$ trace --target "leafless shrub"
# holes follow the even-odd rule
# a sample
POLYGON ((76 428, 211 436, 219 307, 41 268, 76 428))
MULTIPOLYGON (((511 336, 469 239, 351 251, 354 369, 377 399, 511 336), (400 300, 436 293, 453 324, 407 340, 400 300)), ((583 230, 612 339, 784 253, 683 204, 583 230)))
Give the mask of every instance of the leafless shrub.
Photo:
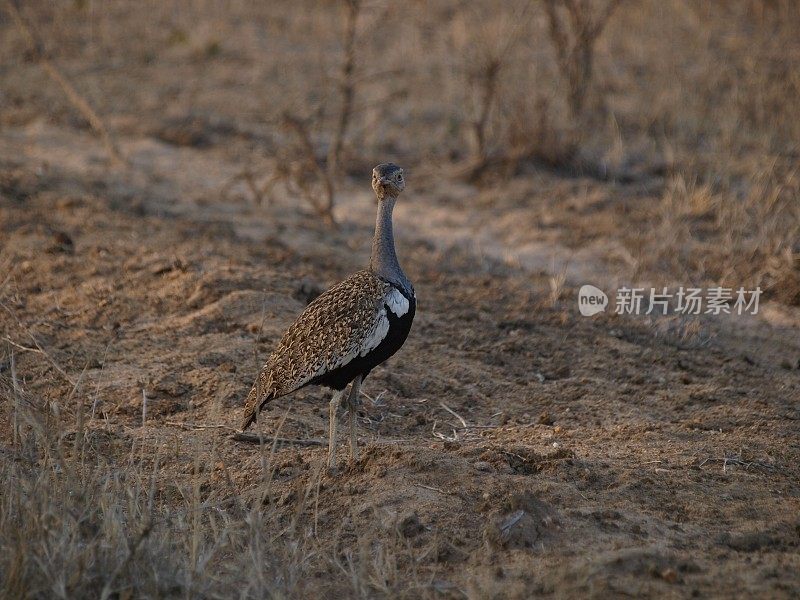
POLYGON ((548 20, 550 39, 554 48, 561 73, 567 84, 567 100, 573 116, 577 121, 583 117, 586 98, 593 77, 595 45, 612 15, 623 0, 608 0, 603 7, 598 7, 590 0, 545 0, 544 5, 548 20))
POLYGON ((297 141, 297 146, 288 151, 294 151, 296 158, 287 160, 285 154, 279 159, 275 174, 279 179, 283 181, 290 193, 299 195, 306 200, 320 217, 329 225, 334 226, 335 222, 333 211, 335 200, 335 192, 334 173, 327 169, 324 163, 318 156, 312 139, 308 122, 288 113, 284 113, 282 121, 283 126, 293 134, 297 141))
POLYGON ((280 156, 274 176, 268 180, 267 188, 271 188, 276 181, 283 181, 290 193, 298 194, 307 201, 318 215, 330 226, 335 226, 334 210, 337 179, 341 176, 339 169, 348 131, 352 118, 357 88, 356 63, 357 24, 362 6, 361 0, 343 0, 345 11, 345 26, 343 34, 343 58, 339 74, 338 89, 340 96, 340 105, 327 155, 324 159, 318 154, 312 137, 309 119, 305 119, 290 111, 285 112, 282 118, 282 125, 291 133, 296 145, 280 156))
MULTIPOLYGON (((490 139, 493 122, 493 115, 499 102, 507 95, 507 85, 503 80, 511 61, 513 51, 523 37, 529 17, 530 2, 523 5, 517 14, 512 13, 491 17, 475 7, 465 9, 460 24, 458 45, 463 51, 462 66, 467 98, 471 107, 463 123, 465 136, 469 150, 466 159, 457 172, 468 180, 475 181, 489 168, 500 167, 515 159, 513 149, 507 148, 502 137, 495 134, 495 139, 490 139)), ((505 130, 504 126, 495 129, 505 130)))
POLYGON ((470 84, 480 90, 479 108, 475 119, 471 120, 471 143, 473 156, 480 160, 485 160, 487 156, 487 129, 491 110, 496 96, 499 76, 503 65, 501 57, 490 56, 475 68, 469 70, 470 84))
POLYGON ((346 8, 344 39, 344 57, 341 67, 339 86, 339 90, 341 97, 341 103, 333 138, 327 157, 327 170, 329 178, 333 178, 338 171, 345 138, 351 120, 356 90, 355 70, 356 64, 356 43, 357 23, 361 7, 361 0, 343 0, 346 8))
POLYGON ((61 88, 68 100, 73 106, 86 120, 92 129, 101 139, 113 163, 118 164, 125 164, 117 144, 105 123, 84 97, 77 90, 46 53, 44 44, 33 27, 27 23, 20 11, 12 0, 5 0, 6 11, 25 40, 33 58, 56 84, 61 88))

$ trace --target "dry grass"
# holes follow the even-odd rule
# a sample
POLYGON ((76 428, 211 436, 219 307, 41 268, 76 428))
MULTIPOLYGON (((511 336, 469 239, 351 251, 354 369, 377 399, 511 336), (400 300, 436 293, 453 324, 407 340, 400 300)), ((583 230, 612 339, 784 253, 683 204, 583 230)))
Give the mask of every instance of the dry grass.
POLYGON ((277 593, 292 577, 269 568, 277 562, 276 543, 267 537, 261 521, 269 518, 269 511, 247 509, 242 498, 231 494, 204 499, 201 489, 207 458, 195 453, 193 485, 165 485, 158 455, 171 450, 126 439, 127 451, 117 446, 114 433, 93 429, 60 430, 58 417, 29 409, 23 413, 24 432, 17 447, 7 450, 0 477, 7 492, 0 501, 0 546, 2 550, 2 588, 4 597, 159 597, 180 594, 210 596, 223 595, 236 580, 241 590, 263 598, 265 588, 277 593), (247 580, 246 563, 253 560, 266 567, 257 580, 247 580), (208 569, 210 560, 219 566, 211 573, 208 569))
POLYGON ((781 288, 790 283, 787 279, 796 268, 797 241, 800 237, 800 205, 797 201, 800 184, 795 170, 781 176, 765 171, 752 181, 746 183, 743 191, 690 181, 679 175, 671 179, 661 201, 654 244, 651 237, 640 240, 641 246, 650 250, 648 260, 639 267, 650 275, 665 271, 676 275, 684 281, 703 283, 714 282, 729 286, 743 285, 751 289, 757 287, 780 294, 789 291, 781 288))
MULTIPOLYGON (((281 519, 277 507, 281 501, 272 490, 274 444, 262 445, 262 477, 259 485, 246 495, 239 492, 222 457, 201 440, 184 450, 141 427, 140 435, 124 436, 105 428, 86 428, 82 412, 73 428, 65 428, 63 416, 55 403, 36 409, 30 397, 19 403, 20 435, 17 445, 4 449, 0 477, 5 492, 0 499, 0 591, 4 597, 107 598, 153 597, 268 598, 302 597, 316 588, 311 573, 328 573, 341 583, 333 587, 349 597, 416 595, 430 587, 430 577, 409 577, 406 568, 415 555, 395 526, 379 540, 369 526, 357 539, 358 556, 348 544, 332 553, 317 542, 316 524, 322 460, 296 503, 292 520, 281 519), (163 464, 176 452, 190 465, 189 476, 177 479, 174 472, 163 464)), ((3 393, 11 393, 12 382, 2 379, 3 393)))

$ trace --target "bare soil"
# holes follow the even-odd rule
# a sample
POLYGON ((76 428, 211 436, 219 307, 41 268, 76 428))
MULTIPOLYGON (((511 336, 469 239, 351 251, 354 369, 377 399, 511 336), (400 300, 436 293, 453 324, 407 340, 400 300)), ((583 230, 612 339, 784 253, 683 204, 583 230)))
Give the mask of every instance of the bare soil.
MULTIPOLYGON (((465 207, 478 192, 470 188, 416 190, 413 175, 398 212, 400 255, 419 297, 418 317, 404 349, 366 381, 359 423, 361 458, 352 464, 342 434, 338 473, 324 470, 325 448, 272 443, 272 437, 325 440, 328 395, 311 387, 273 404, 261 420, 266 446, 235 441, 229 436, 240 420, 241 404, 262 360, 309 297, 367 262, 374 206, 364 177, 348 184, 350 199, 340 206, 341 228, 331 231, 286 202, 259 209, 237 199, 221 202, 217 194, 235 168, 219 150, 178 147, 146 137, 121 139, 134 167, 110 172, 102 163, 102 146, 85 134, 37 123, 6 131, 0 155, 0 207, 3 376, 8 377, 13 349, 18 381, 32 400, 37 418, 60 422, 66 440, 75 435, 80 417, 89 448, 116 470, 130 465, 131 448, 146 469, 157 458, 157 503, 165 509, 180 503, 180 490, 196 487, 205 504, 224 507, 232 499, 256 499, 270 485, 263 509, 274 511, 274 534, 312 540, 315 552, 289 593, 524 598, 536 595, 608 597, 796 597, 800 590, 800 342, 794 309, 767 302, 760 317, 674 321, 606 315, 580 317, 571 282, 558 302, 550 302, 549 275, 425 230, 426 214, 456 203, 465 207), (391 538, 394 575, 362 580, 344 572, 376 564, 391 538), (144 176, 149 156, 168 177, 144 176)), ((12 457, 12 401, 1 405, 3 455, 12 457)))

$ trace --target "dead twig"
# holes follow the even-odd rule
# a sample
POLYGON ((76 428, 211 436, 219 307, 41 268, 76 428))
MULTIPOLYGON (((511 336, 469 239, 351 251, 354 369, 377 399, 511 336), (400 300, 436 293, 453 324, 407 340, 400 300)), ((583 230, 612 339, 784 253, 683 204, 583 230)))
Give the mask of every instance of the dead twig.
POLYGON ((15 321, 20 328, 26 333, 34 344, 35 348, 26 347, 13 341, 5 335, 4 339, 12 345, 22 350, 34 352, 42 354, 59 374, 69 383, 74 387, 76 383, 59 365, 41 346, 36 339, 31 331, 25 327, 13 311, 3 303, 0 303, 0 307, 4 308, 15 321))
POLYGON ((221 424, 202 424, 190 422, 166 421, 165 424, 169 426, 179 427, 188 430, 197 430, 220 429, 225 429, 235 432, 239 431, 236 428, 221 424))
POLYGON ((464 429, 468 429, 469 426, 465 419, 458 414, 450 408, 443 402, 440 402, 440 406, 449 413, 455 417, 461 422, 464 429))
POLYGON ((450 492, 449 492, 440 488, 419 483, 415 483, 416 486, 425 489, 437 492, 443 495, 450 495, 454 493, 450 492))
POLYGON ((775 466, 760 462, 754 461, 745 461, 740 458, 734 457, 707 457, 697 466, 701 468, 709 462, 723 462, 723 472, 727 472, 727 466, 730 465, 742 466, 748 469, 753 466, 769 470, 774 470, 775 466))
POLYGON ((7 336, 4 336, 3 339, 12 346, 18 349, 24 351, 37 353, 42 354, 44 353, 38 348, 33 348, 25 346, 13 341, 12 339, 7 336))
POLYGON ((15 356, 12 348, 10 358, 10 366, 14 399, 13 424, 12 422, 13 434, 13 447, 16 448, 19 446, 20 437, 19 426, 20 394, 19 386, 17 378, 15 356))
POLYGON ((202 424, 190 422, 166 421, 165 424, 169 426, 179 427, 189 431, 195 431, 221 429, 233 432, 231 438, 236 441, 259 444, 271 441, 275 444, 284 444, 302 446, 321 446, 326 444, 325 441, 312 439, 298 439, 268 436, 260 434, 242 432, 235 428, 224 424, 202 424))

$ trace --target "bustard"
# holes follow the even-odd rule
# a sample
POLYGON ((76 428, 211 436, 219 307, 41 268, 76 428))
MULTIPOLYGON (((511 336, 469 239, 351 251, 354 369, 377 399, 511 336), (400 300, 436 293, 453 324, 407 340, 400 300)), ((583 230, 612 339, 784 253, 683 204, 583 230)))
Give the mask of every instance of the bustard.
POLYGON ((331 288, 310 303, 286 332, 266 362, 246 399, 242 430, 250 426, 266 403, 311 384, 332 388, 333 394, 329 407, 329 440, 328 461, 330 468, 336 465, 336 440, 337 412, 347 386, 352 382, 347 401, 352 459, 357 460, 356 416, 360 385, 373 368, 393 355, 406 341, 415 313, 416 299, 413 287, 400 266, 395 251, 392 223, 392 213, 396 201, 405 186, 402 169, 392 162, 375 166, 372 175, 372 186, 377 198, 377 217, 369 267, 354 274, 331 288))

